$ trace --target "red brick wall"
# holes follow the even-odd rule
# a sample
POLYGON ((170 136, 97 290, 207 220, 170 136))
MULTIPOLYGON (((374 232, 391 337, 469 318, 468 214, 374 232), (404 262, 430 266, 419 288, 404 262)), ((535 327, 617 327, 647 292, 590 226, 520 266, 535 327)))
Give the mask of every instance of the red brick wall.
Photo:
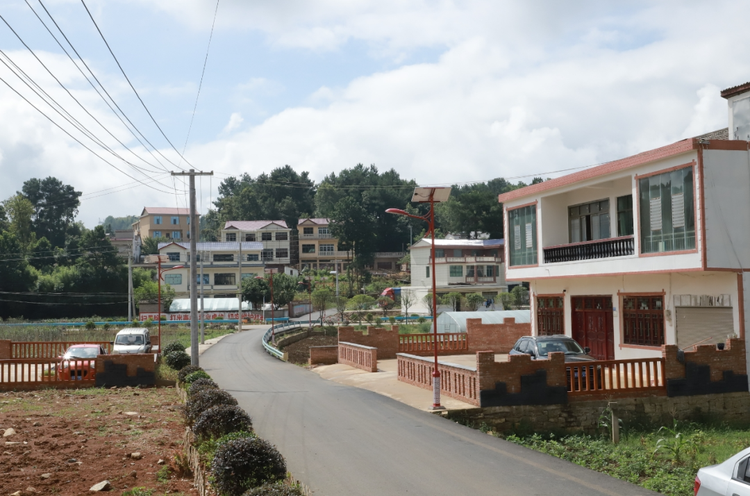
POLYGON ((509 362, 495 362, 494 351, 479 351, 477 355, 477 368, 479 379, 479 390, 485 390, 494 389, 497 382, 506 382, 508 393, 517 393, 521 391, 521 384, 520 379, 522 375, 533 375, 537 370, 544 369, 547 373, 547 385, 551 387, 561 386, 567 388, 566 369, 564 359, 564 353, 550 353, 550 360, 532 360, 529 355, 509 355, 509 362))
POLYGON ((153 353, 148 354, 121 354, 101 355, 96 358, 96 370, 97 374, 104 373, 104 362, 109 361, 118 364, 127 364, 127 376, 136 376, 138 367, 142 368, 145 372, 154 372, 156 364, 153 353))
POLYGON ((531 327, 529 323, 516 323, 514 318, 506 318, 503 324, 482 324, 480 319, 467 319, 467 329, 469 349, 469 353, 473 354, 482 351, 492 351, 496 353, 508 353, 518 339, 522 336, 526 336, 531 334, 531 327))
POLYGON ((352 327, 339 327, 338 334, 338 342, 347 342, 377 348, 377 354, 380 359, 395 359, 398 352, 398 343, 399 341, 398 326, 394 326, 390 329, 384 328, 373 327, 368 326, 366 335, 363 331, 357 331, 352 327))
MULTIPOLYGON (((692 363, 700 365, 709 365, 711 370, 711 381, 718 381, 723 379, 723 372, 729 370, 738 375, 747 375, 746 362, 746 350, 745 343, 742 339, 734 338, 726 341, 724 350, 718 350, 715 344, 697 346, 695 351, 684 352, 685 363, 692 363)), ((677 360, 678 347, 674 345, 662 345, 662 353, 665 359, 665 379, 680 379, 685 377, 685 366, 677 360)))
POLYGON ((308 348, 310 352, 309 365, 315 365, 319 364, 321 365, 334 364, 338 363, 338 345, 332 345, 330 346, 316 346, 308 348))
POLYGON ((11 340, 0 340, 0 359, 10 359, 12 358, 11 353, 11 340))
POLYGON ((377 372, 377 362, 378 350, 377 348, 358 345, 351 343, 339 342, 338 349, 338 362, 344 364, 369 372, 377 372))

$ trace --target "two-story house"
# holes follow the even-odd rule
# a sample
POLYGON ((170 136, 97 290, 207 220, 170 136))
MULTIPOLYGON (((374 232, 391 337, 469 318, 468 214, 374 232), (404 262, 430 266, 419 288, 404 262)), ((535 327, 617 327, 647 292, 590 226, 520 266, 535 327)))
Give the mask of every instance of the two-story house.
POLYGON ((300 269, 304 270, 306 268, 344 271, 349 261, 350 256, 349 252, 338 250, 338 240, 332 236, 328 218, 307 218, 299 220, 298 225, 300 269))
MULTIPOLYGON (((498 294, 508 290, 505 281, 503 240, 491 239, 480 240, 458 239, 435 239, 435 282, 437 295, 442 295, 452 292, 467 293, 480 293, 487 298, 495 300, 498 294)), ((424 296, 432 292, 431 253, 431 238, 424 238, 410 247, 411 257, 411 291, 415 300, 412 310, 419 313, 428 313, 428 308, 423 300, 424 296)))
POLYGON ((137 236, 143 239, 150 237, 159 238, 168 238, 176 240, 189 239, 190 219, 190 212, 188 208, 150 207, 144 207, 140 217, 136 222, 132 224, 134 236, 137 236))
POLYGON ((262 243, 261 261, 265 263, 267 267, 283 271, 285 266, 290 264, 290 254, 291 230, 283 220, 260 220, 256 221, 227 221, 221 233, 221 239, 225 242, 257 242, 262 243))
MULTIPOLYGON (((264 276, 265 265, 261 259, 263 244, 258 242, 197 242, 196 247, 199 267, 196 283, 201 281, 200 270, 201 260, 203 269, 202 287, 205 298, 236 297, 243 279, 250 277, 264 276)), ((161 264, 164 282, 170 285, 176 292, 176 298, 189 298, 190 284, 190 266, 189 262, 190 242, 159 243, 159 254, 167 256, 169 260, 161 264)))
POLYGON ((530 281, 533 334, 539 335, 565 333, 591 349, 593 355, 603 360, 661 356, 662 344, 675 344, 684 349, 697 344, 718 343, 733 334, 744 339, 747 320, 750 255, 750 160, 747 141, 750 130, 750 83, 721 92, 730 105, 730 128, 683 141, 499 195, 504 211, 506 276, 508 281, 530 281))

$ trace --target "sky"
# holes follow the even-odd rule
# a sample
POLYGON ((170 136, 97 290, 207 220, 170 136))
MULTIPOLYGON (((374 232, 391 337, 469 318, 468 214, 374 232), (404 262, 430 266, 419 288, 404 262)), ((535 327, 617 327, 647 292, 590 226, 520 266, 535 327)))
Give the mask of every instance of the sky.
POLYGON ((222 180, 245 173, 254 177, 287 164, 317 181, 359 163, 396 172, 423 185, 465 184, 498 178, 529 182, 534 176, 551 177, 624 157, 727 126, 727 106, 719 91, 750 81, 749 31, 750 3, 719 0, 608 1, 502 0, 279 0, 203 0, 41 0, 0 0, 0 202, 17 193, 27 179, 53 176, 83 193, 78 218, 90 229, 109 216, 139 215, 144 206, 188 207, 187 181, 168 172, 193 169, 215 174, 197 179, 199 211, 207 212, 222 180), (25 85, 24 80, 44 91, 53 101, 52 107, 25 85), (53 32, 71 58, 44 27, 53 32), (97 78, 85 72, 81 58, 97 78))

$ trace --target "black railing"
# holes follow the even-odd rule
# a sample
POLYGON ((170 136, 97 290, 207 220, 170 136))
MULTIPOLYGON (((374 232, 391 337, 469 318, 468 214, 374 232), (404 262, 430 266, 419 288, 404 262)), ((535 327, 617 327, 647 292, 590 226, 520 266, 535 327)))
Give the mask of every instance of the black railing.
POLYGON ((592 241, 559 246, 544 248, 544 263, 557 263, 584 260, 625 256, 634 255, 634 241, 632 236, 592 241))

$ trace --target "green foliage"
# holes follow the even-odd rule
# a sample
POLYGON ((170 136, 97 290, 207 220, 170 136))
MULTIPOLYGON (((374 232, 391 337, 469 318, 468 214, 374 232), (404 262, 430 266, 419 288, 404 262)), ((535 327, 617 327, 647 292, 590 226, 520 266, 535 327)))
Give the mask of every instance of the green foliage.
POLYGON ((23 194, 33 206, 34 211, 33 218, 33 229, 38 238, 45 237, 56 247, 64 246, 66 233, 68 226, 73 223, 80 204, 79 198, 82 193, 75 190, 72 186, 63 184, 60 180, 53 177, 42 179, 33 178, 24 182, 22 189, 23 194))
POLYGON ((218 385, 210 378, 199 378, 192 382, 188 388, 187 394, 190 397, 205 389, 219 389, 218 385))
POLYGON ((350 309, 354 310, 360 325, 362 324, 362 320, 364 316, 367 312, 375 303, 375 299, 367 295, 360 295, 355 296, 349 300, 348 304, 350 309))
POLYGON ((504 310, 509 310, 514 308, 514 298, 512 294, 508 292, 501 292, 498 296, 504 310))
POLYGON ((455 292, 451 292, 446 295, 444 299, 447 304, 451 306, 453 311, 458 311, 459 307, 462 297, 461 293, 455 292))
POLYGON ((326 287, 322 286, 323 287, 317 287, 311 294, 312 301, 314 310, 323 311, 327 308, 329 302, 336 298, 331 290, 326 287))
POLYGON ((476 311, 479 307, 485 300, 484 296, 480 293, 470 293, 465 295, 465 299, 469 311, 476 311))
POLYGON ((210 375, 203 370, 199 370, 191 373, 185 376, 184 382, 186 385, 191 384, 196 381, 200 379, 211 379, 210 375))
POLYGON ((394 325, 396 321, 396 318, 392 316, 388 318, 389 323, 392 325, 394 325))
POLYGON ((514 308, 520 308, 529 304, 529 291, 523 285, 518 285, 512 289, 511 294, 513 298, 513 304, 514 308))
POLYGON ((20 243, 24 250, 31 245, 35 238, 35 235, 32 228, 32 218, 34 214, 34 206, 25 196, 18 194, 2 202, 4 209, 9 219, 9 223, 8 232, 14 236, 16 240, 20 243))
POLYGON ((334 295, 334 299, 337 311, 337 314, 341 322, 345 322, 347 320, 345 312, 348 306, 349 299, 345 296, 341 296, 335 297, 334 295))
POLYGON ((155 489, 150 489, 143 487, 135 487, 122 493, 122 496, 150 496, 154 493, 155 489))
POLYGON ((255 433, 244 431, 236 431, 225 435, 217 439, 202 439, 198 444, 198 451, 202 459, 206 462, 209 469, 214 457, 215 452, 218 447, 228 441, 233 440, 247 438, 252 438, 256 437, 255 433))
POLYGON ((668 435, 659 439, 656 444, 653 454, 654 458, 659 453, 665 453, 670 458, 673 465, 678 465, 682 463, 685 456, 691 457, 693 460, 705 437, 702 431, 695 432, 690 435, 686 435, 679 430, 680 425, 678 420, 674 419, 672 427, 663 426, 658 429, 657 433, 667 433, 668 435))
POLYGON ((166 483, 169 482, 170 478, 170 473, 171 471, 169 465, 164 465, 156 472, 157 480, 162 483, 166 483))
POLYGON ((153 255, 158 254, 158 243, 167 243, 173 241, 169 238, 161 237, 147 237, 142 240, 141 251, 141 255, 153 255))
POLYGON ((223 405, 237 405, 237 400, 233 398, 230 394, 225 391, 218 389, 205 389, 189 397, 185 405, 184 412, 187 426, 192 426, 200 414, 214 406, 223 405))
POLYGON ((386 316, 388 311, 395 306, 395 301, 390 298, 386 296, 381 296, 377 299, 377 303, 383 312, 383 315, 386 316))
POLYGON ((305 496, 301 488, 297 485, 293 485, 282 482, 276 482, 278 483, 266 484, 249 490, 244 493, 243 496, 305 496))
POLYGON ((130 216, 118 217, 114 217, 110 215, 103 220, 102 225, 109 227, 109 231, 113 232, 117 230, 122 230, 131 229, 132 224, 137 221, 140 217, 134 215, 130 216))
MULTIPOLYGON (((157 281, 141 279, 137 286, 134 280, 134 298, 137 306, 139 307, 140 303, 147 303, 152 304, 158 302, 159 292, 159 286, 157 281)), ((168 283, 162 283, 161 286, 162 310, 167 310, 170 306, 176 295, 175 291, 168 283)))
POLYGON ((272 444, 258 438, 243 438, 225 442, 217 448, 211 465, 213 474, 213 486, 219 494, 234 495, 240 495, 250 488, 262 485, 267 482, 280 481, 286 477, 286 464, 282 456, 272 444))
POLYGON ((96 325, 94 321, 88 321, 85 325, 86 330, 92 330, 96 329, 96 325))
POLYGON ((248 432, 252 431, 252 422, 250 417, 241 407, 234 405, 216 405, 202 412, 196 420, 193 426, 193 431, 199 439, 219 438, 227 434, 238 431, 243 431, 248 432))
POLYGON ((259 309, 264 301, 270 301, 270 295, 271 297, 269 282, 267 278, 263 278, 259 279, 254 277, 249 277, 242 280, 242 295, 243 301, 247 301, 251 303, 254 309, 259 309))
POLYGON ((180 370, 187 366, 191 364, 191 358, 188 354, 183 351, 175 351, 167 355, 164 359, 166 364, 166 365, 175 370, 180 370))
MULTIPOLYGON (((283 273, 273 274, 273 283, 272 287, 273 299, 273 303, 276 309, 286 305, 294 300, 298 283, 298 279, 283 273)), ((266 278, 270 278, 269 274, 266 278)))
POLYGON ((409 288, 402 287, 401 291, 400 300, 401 306, 404 310, 404 315, 408 315, 410 308, 416 303, 416 299, 415 294, 412 290, 408 289, 409 288))
MULTIPOLYGON (((165 356, 175 351, 182 351, 184 352, 186 348, 183 344, 176 341, 173 341, 163 347, 162 354, 165 356)), ((196 369, 201 370, 200 367, 196 369)))

